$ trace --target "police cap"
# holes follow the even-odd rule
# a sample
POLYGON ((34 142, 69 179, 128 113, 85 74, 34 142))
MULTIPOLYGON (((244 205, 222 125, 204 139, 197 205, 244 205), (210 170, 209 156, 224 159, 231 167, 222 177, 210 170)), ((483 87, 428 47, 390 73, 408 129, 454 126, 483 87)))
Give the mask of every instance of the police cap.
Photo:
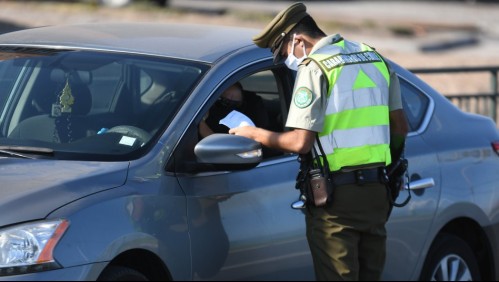
POLYGON ((258 46, 262 48, 271 48, 275 62, 282 60, 280 55, 283 43, 285 37, 295 25, 308 15, 306 11, 306 6, 302 3, 298 2, 293 4, 286 9, 280 12, 266 27, 261 33, 253 37, 253 42, 258 46))

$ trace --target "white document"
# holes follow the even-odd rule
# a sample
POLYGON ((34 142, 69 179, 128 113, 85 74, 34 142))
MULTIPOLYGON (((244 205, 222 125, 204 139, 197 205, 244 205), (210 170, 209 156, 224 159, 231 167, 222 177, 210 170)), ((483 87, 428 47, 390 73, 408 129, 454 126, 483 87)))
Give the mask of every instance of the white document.
POLYGON ((242 113, 234 110, 233 111, 229 113, 226 117, 219 121, 219 124, 222 124, 230 128, 230 129, 239 127, 244 126, 255 126, 251 119, 242 113))

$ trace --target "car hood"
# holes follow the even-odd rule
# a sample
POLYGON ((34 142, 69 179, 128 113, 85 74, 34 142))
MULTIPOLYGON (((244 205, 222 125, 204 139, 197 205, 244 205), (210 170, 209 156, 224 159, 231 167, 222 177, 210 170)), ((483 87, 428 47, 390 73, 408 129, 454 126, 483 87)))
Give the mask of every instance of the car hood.
POLYGON ((48 160, 35 160, 4 158, 0 158, 0 226, 3 226, 20 222, 44 218, 54 210, 64 205, 94 193, 121 186, 125 183, 129 164, 128 162, 113 163, 107 162, 66 161, 48 160))

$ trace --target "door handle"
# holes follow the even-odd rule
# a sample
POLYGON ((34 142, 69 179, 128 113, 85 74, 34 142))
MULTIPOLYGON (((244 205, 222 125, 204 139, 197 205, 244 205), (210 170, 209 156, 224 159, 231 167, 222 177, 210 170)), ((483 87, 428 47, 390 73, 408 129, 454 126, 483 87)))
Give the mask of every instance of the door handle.
POLYGON ((408 184, 406 184, 406 189, 416 190, 430 188, 435 186, 435 182, 433 178, 423 178, 425 179, 420 179, 412 181, 408 184))

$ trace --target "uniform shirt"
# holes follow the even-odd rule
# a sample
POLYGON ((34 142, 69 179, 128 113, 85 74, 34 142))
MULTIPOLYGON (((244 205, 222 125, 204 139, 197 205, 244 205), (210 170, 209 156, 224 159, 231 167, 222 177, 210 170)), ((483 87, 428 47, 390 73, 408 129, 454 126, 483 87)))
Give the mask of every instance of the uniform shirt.
MULTIPOLYGON (((292 99, 286 124, 286 127, 303 129, 317 132, 321 132, 323 129, 327 104, 328 83, 326 78, 317 63, 312 61, 309 63, 300 65, 298 70, 294 87, 292 99), (306 92, 309 95, 299 95, 306 92), (305 99, 302 97, 311 97, 311 99, 305 99)), ((389 100, 389 107, 390 111, 398 110, 403 108, 398 77, 390 68, 390 75, 389 100)), ((328 45, 333 44, 341 40, 341 36, 337 33, 336 35, 328 36, 320 40, 313 48, 311 53, 315 52, 319 49, 328 45)))

